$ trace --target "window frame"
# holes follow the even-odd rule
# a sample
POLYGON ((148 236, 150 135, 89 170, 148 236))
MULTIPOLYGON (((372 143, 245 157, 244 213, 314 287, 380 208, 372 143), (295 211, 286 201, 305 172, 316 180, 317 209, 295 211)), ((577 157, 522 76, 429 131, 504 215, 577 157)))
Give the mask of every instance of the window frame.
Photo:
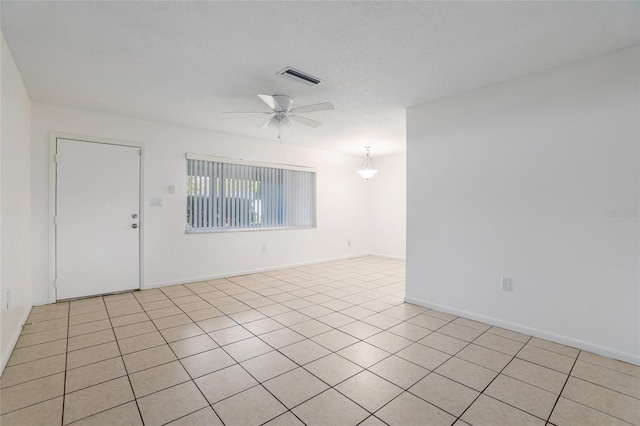
MULTIPOLYGON (((317 228, 317 173, 315 168, 306 166, 277 163, 264 162, 225 157, 191 153, 186 153, 185 158, 185 202, 184 206, 185 234, 217 233, 240 232, 264 231, 307 230, 317 228), (194 228, 188 226, 189 202, 189 160, 196 160, 227 164, 232 165, 249 166, 280 170, 285 170, 305 172, 311 173, 311 186, 310 190, 311 212, 311 225, 296 226, 294 225, 276 226, 234 227, 226 226, 222 227, 194 228)), ((217 184, 210 182, 208 186, 217 184)))

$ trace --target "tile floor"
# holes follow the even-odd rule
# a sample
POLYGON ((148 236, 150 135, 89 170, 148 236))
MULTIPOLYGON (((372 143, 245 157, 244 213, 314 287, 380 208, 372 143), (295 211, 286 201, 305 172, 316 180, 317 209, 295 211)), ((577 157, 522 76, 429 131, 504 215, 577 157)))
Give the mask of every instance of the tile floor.
POLYGON ((559 425, 640 425, 640 367, 462 318, 404 303, 404 263, 385 259, 366 257, 290 269, 34 307, 2 377, 0 422, 3 426, 48 424, 101 425, 301 425, 559 425))

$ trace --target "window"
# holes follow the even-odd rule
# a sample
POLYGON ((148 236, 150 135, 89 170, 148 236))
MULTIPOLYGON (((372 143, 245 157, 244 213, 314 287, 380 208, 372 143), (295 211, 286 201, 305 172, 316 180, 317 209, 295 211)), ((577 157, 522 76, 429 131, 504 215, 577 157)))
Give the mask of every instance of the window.
POLYGON ((205 232, 235 230, 289 229, 310 228, 315 227, 315 172, 304 167, 257 163, 191 154, 187 154, 187 193, 186 232, 205 232))

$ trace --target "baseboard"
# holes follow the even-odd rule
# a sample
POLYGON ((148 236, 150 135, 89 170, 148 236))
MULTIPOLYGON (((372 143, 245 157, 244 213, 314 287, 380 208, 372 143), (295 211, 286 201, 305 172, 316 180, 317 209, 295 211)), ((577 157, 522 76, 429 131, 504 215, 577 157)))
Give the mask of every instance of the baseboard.
POLYGON ((219 274, 197 277, 193 277, 157 283, 147 284, 144 288, 146 289, 164 287, 172 285, 177 285, 203 281, 219 279, 251 274, 258 273, 268 272, 276 270, 305 266, 323 263, 357 258, 369 256, 371 254, 366 253, 364 254, 360 254, 310 261, 287 264, 247 270, 225 272, 219 274))
POLYGON ((406 261, 406 258, 404 257, 389 255, 374 253, 369 254, 372 256, 373 256, 387 259, 401 261, 406 261))
POLYGON ((587 351, 600 355, 640 366, 640 355, 625 352, 605 347, 589 342, 522 325, 474 313, 461 310, 447 306, 441 305, 423 300, 410 297, 405 297, 405 302, 436 310, 477 321, 540 338, 587 351))
POLYGON ((31 311, 32 307, 28 307, 22 315, 19 322, 19 327, 15 330, 13 335, 11 339, 8 343, 8 347, 2 347, 1 361, 0 372, 0 376, 2 375, 10 357, 21 334, 23 326, 26 322, 29 315, 31 311))

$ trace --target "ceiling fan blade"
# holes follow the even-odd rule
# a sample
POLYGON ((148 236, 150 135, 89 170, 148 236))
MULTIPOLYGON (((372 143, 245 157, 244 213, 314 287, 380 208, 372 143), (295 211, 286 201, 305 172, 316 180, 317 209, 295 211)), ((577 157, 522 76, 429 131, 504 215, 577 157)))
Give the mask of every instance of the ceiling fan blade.
POLYGON ((280 105, 278 103, 273 96, 269 95, 258 94, 257 96, 266 104, 273 110, 280 110, 282 109, 280 105))
POLYGON ((258 128, 260 129, 264 129, 269 127, 273 127, 272 122, 273 120, 274 122, 275 117, 272 117, 263 124, 258 128))
POLYGON ((331 102, 326 102, 304 106, 299 107, 291 109, 291 113, 304 113, 324 111, 332 110, 335 108, 331 102))
POLYGON ((290 119, 299 123, 312 127, 317 127, 321 125, 322 123, 318 121, 314 120, 304 117, 293 115, 289 115, 290 119))

